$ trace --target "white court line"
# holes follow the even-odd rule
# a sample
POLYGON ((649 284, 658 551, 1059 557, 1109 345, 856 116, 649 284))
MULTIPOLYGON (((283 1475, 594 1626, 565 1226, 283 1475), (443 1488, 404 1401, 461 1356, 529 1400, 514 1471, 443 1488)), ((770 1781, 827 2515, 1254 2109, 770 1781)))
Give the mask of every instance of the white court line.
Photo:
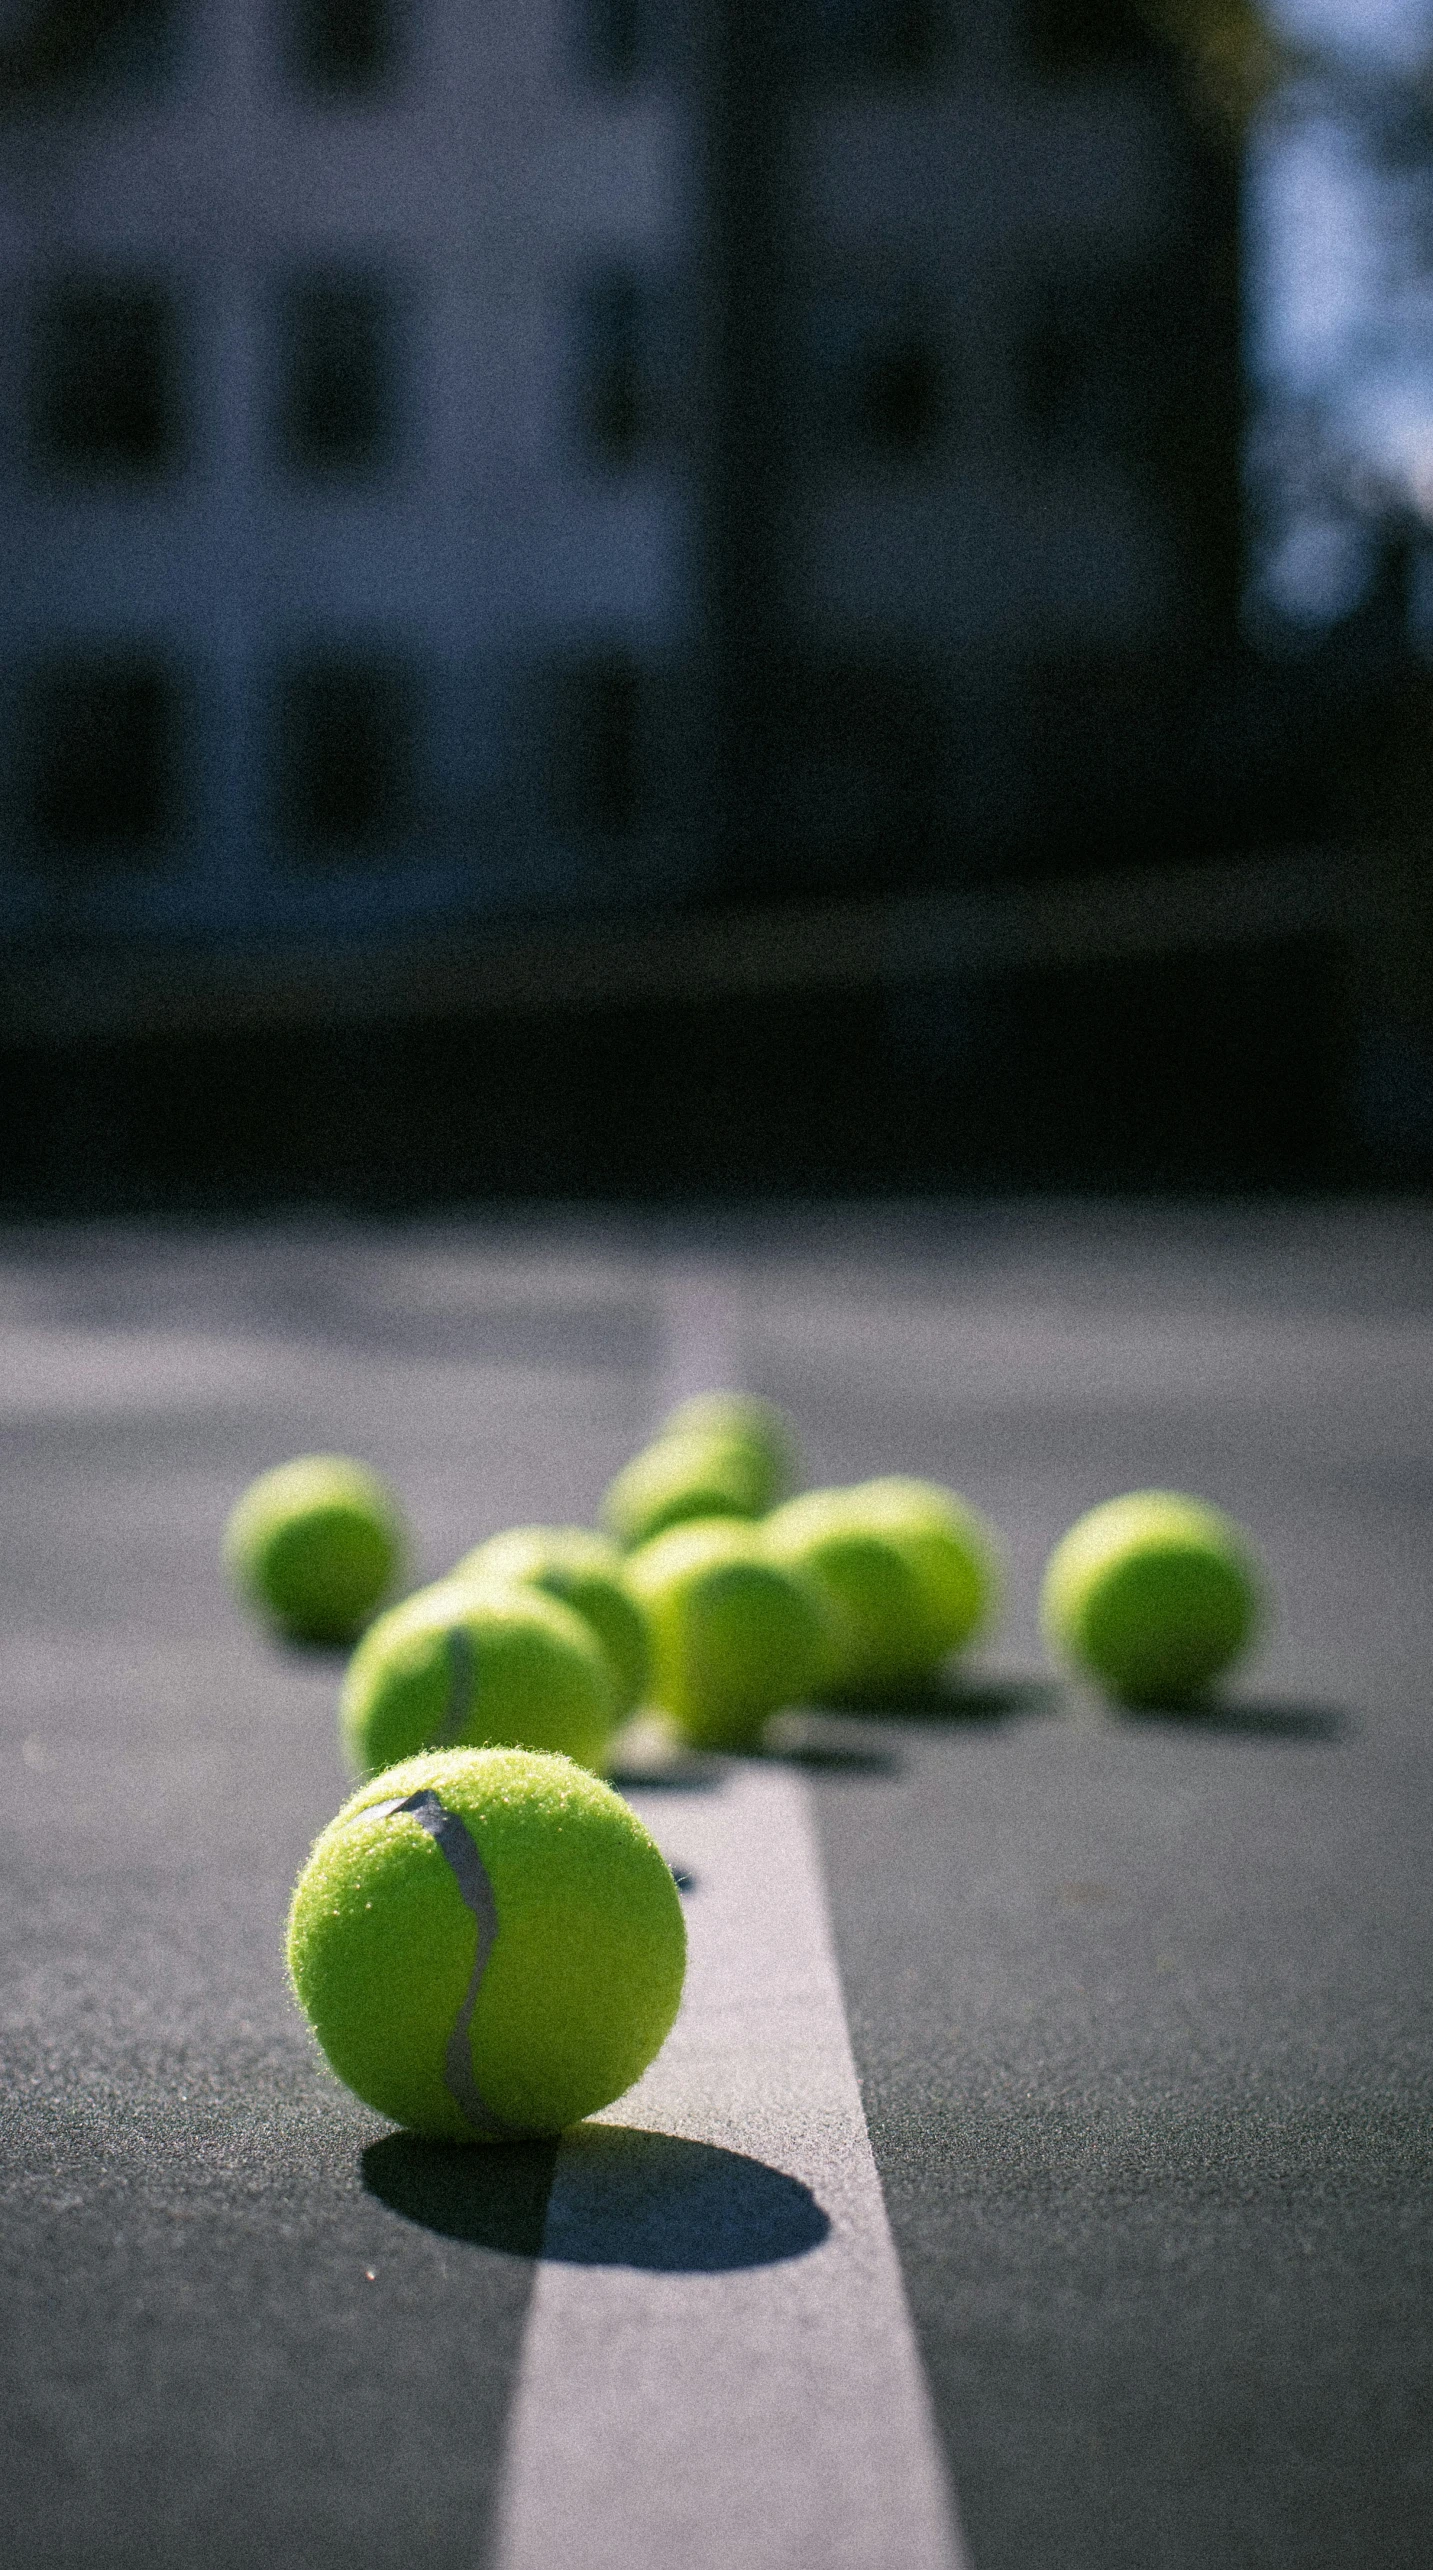
POLYGON ((679 2023, 651 2071, 600 2123, 683 2137, 762 2164, 741 2169, 697 2150, 688 2155, 582 2128, 561 2145, 510 2425, 497 2555, 501 2570, 959 2570, 963 2560, 852 2060, 807 1782, 796 1773, 737 1764, 712 1789, 632 1793, 667 1854, 691 1868, 689 1978, 679 2023), (692 2271, 706 2240, 734 2262, 715 2272, 692 2271), (623 2181, 629 2158, 650 2180, 623 2181), (699 2199, 683 2227, 683 2189, 699 2199))
POLYGON ((656 1386, 655 1419, 689 1395, 711 1390, 739 1388, 745 1381, 749 1359, 747 1318, 741 1297, 732 1281, 715 1276, 705 1269, 675 1262, 668 1264, 661 1281, 662 1356, 656 1386))

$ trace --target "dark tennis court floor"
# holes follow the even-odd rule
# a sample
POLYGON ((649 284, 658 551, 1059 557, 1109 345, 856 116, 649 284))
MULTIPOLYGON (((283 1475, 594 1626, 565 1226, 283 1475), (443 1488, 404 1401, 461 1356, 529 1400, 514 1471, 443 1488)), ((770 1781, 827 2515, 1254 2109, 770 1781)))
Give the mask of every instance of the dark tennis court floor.
MULTIPOLYGON (((16 2570, 236 2570, 277 2557, 325 2570, 528 2562, 502 2518, 505 2463, 552 2231, 550 2150, 493 2158, 481 2203, 331 2085, 285 1995, 278 1950, 291 1879, 344 1789, 333 1740, 334 1661, 272 1650, 231 1609, 215 1559, 226 1508, 251 1474, 289 1452, 345 1447, 390 1473, 410 1504, 425 1574, 507 1522, 582 1519, 673 1388, 737 1376, 790 1407, 816 1481, 905 1468, 954 1482, 1002 1527, 1010 1556, 1007 1620, 954 1693, 877 1719, 826 1714, 793 1731, 786 1762, 812 1815, 866 2120, 965 2555, 983 2570, 1166 2570, 1423 2565, 1433 2549, 1430 1962, 1433 1915, 1433 1218, 1416 1208, 1008 1207, 645 1220, 546 1215, 366 1227, 316 1219, 239 1228, 14 1230, 0 1236, 0 1718, 5 1744, 0 2522, 16 2570), (1051 1678, 1035 1633, 1038 1569, 1054 1536, 1095 1498, 1150 1483, 1196 1488, 1247 1520, 1268 1559, 1278 1610, 1267 1645, 1207 1718, 1118 1720, 1051 1678)), ((797 2197, 749 2157, 735 2210, 714 2148, 667 2266, 667 2320, 707 2333, 741 2310, 734 2346, 758 2380, 790 2301, 738 2301, 762 2263, 824 2255, 822 2162, 797 2197)), ((859 2556, 818 2510, 773 2534, 764 2557, 803 2570, 859 2556)), ((766 2470, 802 2449, 804 2377, 781 2356, 766 2470)), ((571 2262, 641 2267, 619 2190, 571 2262)), ((680 2531, 685 2562, 745 2565, 751 2547, 710 2518, 680 2531)), ((642 2491, 632 2475, 629 2570, 676 2557, 642 2491)), ((554 2425, 554 2473, 590 2468, 554 2425)), ((528 2385, 524 2434, 542 2446, 541 2386, 528 2385)))

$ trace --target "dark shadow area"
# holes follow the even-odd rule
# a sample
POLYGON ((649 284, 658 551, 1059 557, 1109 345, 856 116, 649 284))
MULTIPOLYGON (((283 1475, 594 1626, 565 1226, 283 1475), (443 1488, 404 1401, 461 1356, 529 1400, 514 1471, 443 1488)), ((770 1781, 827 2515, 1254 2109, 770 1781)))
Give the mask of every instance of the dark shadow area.
POLYGON ((821 1713, 864 1721, 918 1721, 930 1723, 996 1723, 1056 1710, 1061 1692, 1058 1682, 1046 1679, 982 1676, 906 1690, 883 1697, 857 1696, 824 1698, 821 1713))
POLYGON ((344 1670, 355 1646, 353 1642, 338 1642, 270 1632, 265 1637, 283 1658, 299 1665, 311 1668, 328 1668, 338 1677, 344 1670))
POLYGON ((1235 1734, 1253 1739, 1331 1742, 1345 1738, 1356 1727, 1347 1712, 1331 1706, 1256 1701, 1214 1700, 1190 1706, 1122 1708, 1119 1718, 1135 1724, 1166 1723, 1184 1731, 1235 1734))
POLYGON ((664 1754, 635 1751, 629 1756, 620 1750, 605 1772, 608 1780, 619 1792, 631 1789, 693 1790, 710 1791, 722 1781, 723 1763, 713 1756, 678 1748, 664 1754))
POLYGON ((828 2237, 830 2221, 806 2186, 750 2157, 711 2145, 629 2127, 588 2123, 565 2137, 561 2198, 550 2202, 556 2143, 464 2149, 395 2134, 363 2152, 363 2184, 393 2211, 440 2234, 481 2247, 581 2265, 612 2265, 675 2273, 722 2273, 804 2256, 828 2237))
POLYGON ((953 1684, 932 1698, 928 1707, 916 1708, 933 1718, 993 1722, 1052 1712, 1059 1702, 1060 1686, 1051 1679, 989 1677, 953 1684))
POLYGON ((895 1749, 868 1720, 851 1720, 846 1714, 817 1709, 798 1708, 776 1714, 766 1724, 762 1741, 763 1754, 768 1758, 812 1768, 860 1774, 897 1774, 903 1763, 895 1749))
POLYGON ((864 1776, 897 1775, 904 1763, 893 1750, 877 1746, 867 1739, 843 1739, 837 1734, 813 1733, 803 1738, 771 1744, 771 1754, 784 1762, 820 1771, 864 1776))
POLYGON ((647 1203, 1050 1187, 1192 1193, 1345 1186, 1360 1176, 1346 1127, 1351 1035, 1341 976, 1327 953, 1306 949, 1236 959, 1214 955, 1008 976, 973 994, 955 982, 915 993, 821 991, 537 1010, 525 1016, 398 1018, 367 1023, 0 1045, 0 1069, 12 1107, 0 1144, 0 1205, 32 1211, 208 1210, 309 1202, 374 1210, 541 1197, 647 1203))
POLYGON ((475 2149, 397 2132, 369 2146, 362 2153, 363 2187, 404 2217, 440 2233, 516 2257, 533 2259, 540 2255, 557 2148, 555 2141, 486 2145, 475 2149))

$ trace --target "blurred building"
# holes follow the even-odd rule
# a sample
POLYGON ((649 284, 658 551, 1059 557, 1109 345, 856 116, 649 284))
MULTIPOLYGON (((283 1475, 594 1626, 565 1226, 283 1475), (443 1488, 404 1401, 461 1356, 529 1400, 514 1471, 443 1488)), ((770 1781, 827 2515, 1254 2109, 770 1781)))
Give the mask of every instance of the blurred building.
MULTIPOLYGON (((1117 862, 1190 845, 1190 797, 1180 781, 1205 670, 1234 642, 1240 557, 1240 316, 1237 154, 1192 115, 1177 63, 1129 0, 804 0, 785 21, 731 0, 725 100, 715 82, 716 291, 730 278, 740 313, 717 368, 731 411, 726 477, 714 474, 715 597, 729 609, 719 656, 735 672, 754 634, 758 676, 734 724, 736 773, 761 779, 760 808, 728 844, 760 877, 785 867, 809 883, 951 879, 1017 866, 1117 862)), ((1227 847, 1231 816, 1211 811, 1197 829, 1227 847)))
POLYGON ((628 670, 671 652, 688 616, 684 493, 648 435, 642 330, 647 282, 672 265, 685 209, 674 113, 665 95, 606 78, 600 45, 590 62, 550 9, 426 0, 37 0, 10 13, 0 218, 7 328, 0 477, 9 571, 0 598, 9 812, 3 898, 8 923, 286 933, 425 916, 596 884, 636 800, 628 670))
POLYGON ((525 909, 931 881, 1130 853, 1166 831, 1184 848, 1238 840, 1238 798, 1198 797, 1201 688, 1232 639, 1239 556, 1237 164, 1201 133, 1143 20, 1108 0, 693 0, 490 0, 0 0, 0 517, 0 729, 5 787, 0 926, 11 938, 310 940, 525 909))

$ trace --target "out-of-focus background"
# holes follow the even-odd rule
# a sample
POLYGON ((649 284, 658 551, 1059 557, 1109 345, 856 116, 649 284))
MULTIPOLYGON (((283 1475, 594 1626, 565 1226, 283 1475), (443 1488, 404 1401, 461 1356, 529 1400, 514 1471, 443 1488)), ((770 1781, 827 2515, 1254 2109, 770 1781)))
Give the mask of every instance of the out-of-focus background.
POLYGON ((0 1205, 37 1209, 1055 1185, 1187 1189, 1420 1185, 1433 1171, 1433 10, 1422 0, 496 0, 0 0, 0 1205))

